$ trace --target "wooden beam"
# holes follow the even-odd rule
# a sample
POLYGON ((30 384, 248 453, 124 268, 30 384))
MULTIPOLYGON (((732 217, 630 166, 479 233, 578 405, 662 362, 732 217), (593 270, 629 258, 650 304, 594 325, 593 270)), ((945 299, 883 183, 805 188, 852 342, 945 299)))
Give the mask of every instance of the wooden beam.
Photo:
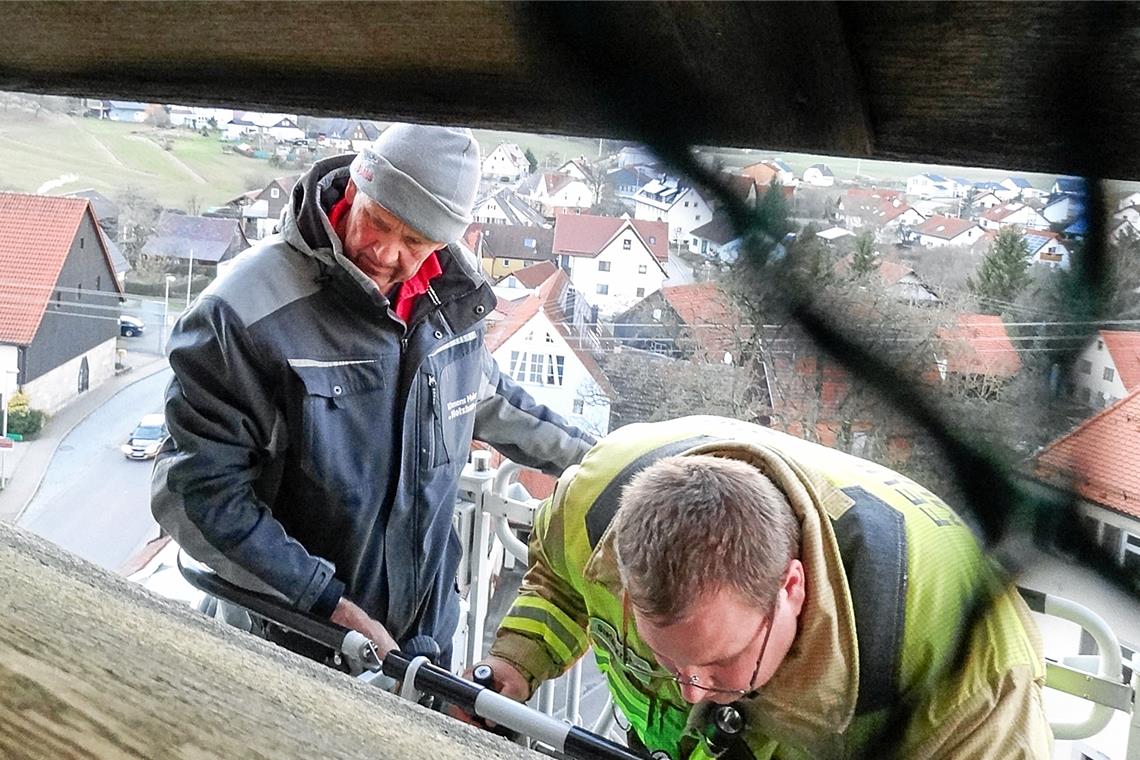
POLYGON ((1140 5, 1125 3, 599 3, 595 4, 274 2, 49 2, 0 4, 0 21, 14 43, 0 48, 0 88, 39 92, 462 124, 470 126, 581 135, 644 138, 648 124, 634 112, 653 108, 659 128, 696 143, 1070 173, 1092 172, 1123 178, 1140 178, 1140 59, 1140 5))
POLYGON ((388 694, 160 598, 67 553, 34 536, 0 522, 0 710, 0 756, 60 760, 71 758, 366 758, 454 760, 539 757, 530 751, 388 694))

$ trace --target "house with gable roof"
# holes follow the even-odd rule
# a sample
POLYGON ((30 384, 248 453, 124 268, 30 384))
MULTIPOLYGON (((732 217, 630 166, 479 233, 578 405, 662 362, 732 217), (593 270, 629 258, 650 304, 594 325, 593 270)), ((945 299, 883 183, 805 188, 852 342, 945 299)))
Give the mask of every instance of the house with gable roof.
POLYGON ((1075 493, 1078 498, 1078 508, 1094 541, 1118 564, 1133 575, 1140 575, 1140 424, 1140 387, 1042 449, 1032 460, 1032 474, 1039 482, 1075 493))
POLYGON ((752 347, 752 329, 731 299, 714 281, 664 287, 636 304, 615 319, 614 338, 619 345, 648 351, 677 359, 685 359, 705 363, 743 365, 749 358, 752 347))
POLYGON ((486 194, 476 200, 471 213, 474 221, 481 224, 549 227, 547 220, 515 192, 507 188, 502 188, 494 192, 486 194))
POLYGON ((9 193, 0 193, 0 393, 4 404, 17 389, 28 395, 31 407, 52 413, 79 395, 111 378, 115 371, 119 305, 123 294, 115 273, 106 237, 99 228, 88 199, 9 193))
POLYGON ((271 179, 264 188, 244 193, 228 201, 226 205, 239 208, 243 223, 242 228, 246 238, 259 240, 274 232, 278 224, 283 210, 289 204, 292 189, 301 175, 288 175, 271 179))
POLYGON ((493 149, 482 162, 482 175, 503 182, 515 182, 530 172, 530 166, 523 150, 517 143, 502 142, 493 149))
POLYGON ((1074 361, 1067 390, 1070 397, 1093 408, 1099 409, 1115 403, 1140 386, 1140 331, 1100 329, 1084 346, 1074 361))
MULTIPOLYGON (((903 303, 926 306, 935 306, 941 304, 941 299, 917 274, 909 265, 891 258, 881 258, 871 274, 880 282, 884 292, 894 300, 903 303)), ((835 264, 835 271, 842 276, 850 276, 854 254, 849 254, 835 264)))
POLYGON ((695 188, 688 185, 678 178, 666 176, 660 179, 653 179, 640 188, 634 196, 635 210, 634 219, 663 222, 667 225, 669 240, 686 248, 694 253, 698 252, 698 244, 692 236, 692 231, 712 220, 713 216, 712 208, 695 188))
POLYGON ((814 164, 804 171, 803 176, 803 182, 805 184, 817 187, 830 187, 835 185, 835 177, 831 169, 825 164, 819 164, 814 164))
POLYGON ((559 266, 566 271, 577 289, 597 305, 600 315, 614 315, 661 288, 668 276, 665 269, 668 258, 667 228, 664 222, 607 217, 583 214, 559 216, 555 223, 553 253, 559 266))
POLYGON ((690 249, 709 259, 716 259, 729 263, 733 263, 739 255, 739 250, 742 240, 727 214, 721 213, 716 213, 711 221, 691 231, 692 244, 690 249))
POLYGON ((1041 209, 1041 214, 1049 223, 1066 224, 1085 216, 1086 204, 1084 196, 1079 194, 1060 193, 1050 196, 1045 206, 1041 209))
POLYGON ((505 296, 513 300, 529 292, 533 292, 552 275, 559 269, 553 262, 548 260, 533 264, 513 271, 494 285, 493 290, 498 294, 505 293, 505 296))
POLYGON ((935 366, 941 383, 956 385, 967 393, 985 398, 999 395, 1004 385, 1019 373, 1022 365, 1020 358, 1000 317, 986 314, 962 313, 953 316, 954 321, 939 328, 936 332, 938 344, 935 350, 935 366))
POLYGON ((1023 177, 1015 176, 1010 176, 1003 179, 999 184, 1005 191, 1004 196, 1009 200, 1022 197, 1025 192, 1032 189, 1031 183, 1023 177))
POLYGON ((561 214, 576 214, 590 209, 597 201, 594 189, 585 181, 570 175, 557 172, 545 172, 534 175, 534 181, 529 194, 529 203, 548 219, 554 219, 561 214))
POLYGON ((528 391, 535 400, 598 436, 609 432, 611 402, 614 396, 613 387, 589 351, 596 341, 586 326, 592 308, 577 292, 564 271, 556 269, 531 295, 499 306, 505 316, 488 329, 485 338, 487 348, 503 373, 508 375, 528 391))
POLYGON ((929 173, 922 173, 907 178, 907 185, 906 194, 924 199, 953 198, 957 196, 957 184, 952 180, 937 174, 929 173))
POLYGON ((840 198, 838 211, 842 216, 844 222, 849 229, 856 229, 867 227, 878 229, 892 229, 904 224, 912 227, 925 221, 925 217, 916 209, 905 202, 899 197, 881 198, 873 196, 867 197, 850 197, 840 198))
POLYGON ((986 232, 973 220, 957 218, 934 214, 912 230, 917 237, 917 242, 924 247, 941 247, 953 245, 971 245, 978 241, 986 232))
POLYGON ((796 181, 794 171, 790 165, 780 159, 770 159, 746 166, 739 170, 740 175, 751 177, 759 187, 766 187, 774 182, 778 182, 785 187, 793 186, 796 181))
POLYGON ((1048 229, 1049 221, 1040 213, 1024 203, 1011 202, 990 209, 983 213, 979 220, 979 224, 986 230, 996 230, 1009 225, 1017 225, 1025 228, 1048 229))

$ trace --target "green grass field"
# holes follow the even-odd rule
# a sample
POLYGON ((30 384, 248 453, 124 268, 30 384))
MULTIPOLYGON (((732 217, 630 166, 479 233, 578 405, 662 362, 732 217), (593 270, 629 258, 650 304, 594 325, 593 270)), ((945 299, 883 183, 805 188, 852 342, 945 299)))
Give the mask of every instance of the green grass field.
POLYGON ((148 126, 80 118, 43 112, 39 117, 15 109, 0 112, 0 187, 14 191, 55 193, 91 187, 113 198, 126 187, 135 187, 167 206, 178 207, 218 205, 252 187, 264 185, 270 178, 285 173, 264 161, 222 152, 219 140, 177 130, 156 130, 148 126), (151 136, 159 136, 172 142, 171 151, 164 150, 151 136))
MULTIPOLYGON (((130 186, 170 207, 181 208, 217 206, 247 190, 263 186, 271 178, 288 173, 261 160, 224 152, 218 139, 178 130, 158 130, 150 126, 88 119, 41 111, 38 117, 27 110, 0 108, 0 189, 54 194, 91 187, 113 198, 130 186), (164 150, 155 138, 171 141, 171 150, 164 150)), ((1055 179, 1052 175, 963 167, 935 166, 812 155, 755 149, 706 148, 702 151, 717 154, 730 170, 773 157, 783 158, 799 175, 813 163, 826 163, 840 180, 862 179, 897 184, 916 173, 926 171, 974 180, 999 180, 1012 173, 1024 176, 1038 188, 1047 189, 1055 179)), ((598 141, 592 138, 482 130, 474 130, 485 154, 505 140, 531 150, 541 163, 553 152, 563 160, 582 155, 592 159, 598 156, 598 141)))

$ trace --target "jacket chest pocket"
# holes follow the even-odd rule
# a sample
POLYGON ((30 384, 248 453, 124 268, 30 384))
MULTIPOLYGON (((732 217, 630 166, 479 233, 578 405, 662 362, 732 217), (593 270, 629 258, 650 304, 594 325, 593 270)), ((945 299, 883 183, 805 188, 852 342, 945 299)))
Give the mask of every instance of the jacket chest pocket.
POLYGON ((426 453, 430 468, 466 462, 472 436, 481 378, 481 343, 473 340, 460 344, 462 350, 450 351, 434 356, 427 362, 423 379, 427 407, 425 419, 430 421, 429 429, 424 431, 428 440, 426 453))
POLYGON ((380 466, 387 466, 388 459, 376 451, 391 446, 390 432, 385 428, 393 419, 394 395, 390 390, 396 380, 385 371, 384 363, 380 359, 342 360, 291 360, 290 366, 303 385, 304 393, 301 399, 302 461, 311 476, 319 481, 344 489, 355 490, 380 466))

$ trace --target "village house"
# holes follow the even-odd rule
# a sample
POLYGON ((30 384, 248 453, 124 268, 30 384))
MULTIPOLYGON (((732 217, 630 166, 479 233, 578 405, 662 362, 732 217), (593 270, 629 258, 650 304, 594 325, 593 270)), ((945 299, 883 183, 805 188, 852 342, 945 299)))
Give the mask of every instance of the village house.
POLYGON ((503 373, 515 380, 537 401, 600 437, 609 432, 611 401, 614 395, 612 387, 588 349, 596 341, 585 328, 592 308, 575 290, 565 272, 556 269, 531 295, 505 303, 501 298, 497 309, 505 315, 487 330, 485 340, 487 348, 503 373))
POLYGON ((934 215, 915 227, 913 231, 919 244, 925 247, 941 247, 953 245, 971 245, 978 241, 985 233, 981 227, 971 220, 939 215, 934 215))
POLYGON ((973 198, 971 205, 975 208, 987 211, 1008 202, 1008 198, 1003 198, 998 195, 996 191, 986 190, 973 198))
POLYGON ((272 179, 264 188, 247 192, 228 201, 226 205, 239 209, 242 220, 242 229, 247 239, 259 240, 274 232, 279 222, 282 211, 288 205, 293 187, 300 175, 289 175, 272 179))
POLYGON ((664 267, 668 260, 667 228, 664 222, 583 215, 560 215, 555 222, 553 252, 559 266, 567 272, 575 287, 595 304, 602 315, 615 315, 660 288, 668 276, 664 267))
POLYGON ((586 181, 570 175, 557 172, 544 172, 532 175, 533 183, 529 187, 528 199, 531 205, 548 219, 554 219, 561 214, 577 214, 590 209, 597 201, 595 191, 586 181))
POLYGON ((954 322, 940 327, 937 331, 938 346, 935 351, 935 362, 938 378, 944 385, 951 385, 961 392, 984 398, 999 396, 1003 388, 1021 369, 1020 358, 1000 317, 986 314, 961 313, 954 316, 954 322))
MULTIPOLYGON (((925 306, 933 306, 941 304, 941 299, 917 274, 909 265, 892 259, 882 258, 871 274, 878 280, 884 293, 896 302, 925 306)), ((836 272, 842 276, 850 276, 850 269, 854 255, 849 255, 835 264, 836 272)))
POLYGON ((552 250, 554 231, 550 229, 531 226, 493 225, 482 225, 477 249, 485 272, 492 281, 496 282, 518 270, 553 259, 552 250))
POLYGON ((617 344, 648 351, 677 359, 684 359, 706 363, 743 365, 751 355, 752 329, 744 321, 740 310, 733 305, 729 296, 714 282, 706 282, 663 287, 615 318, 614 337, 617 344))
POLYGON ((1041 483, 1075 493, 1079 499, 1077 504, 1090 536, 1112 560, 1133 576, 1140 575, 1140 429, 1136 426, 1140 415, 1140 389, 1136 389, 1098 414, 1083 422, 1070 432, 1045 447, 1033 460, 1033 474, 1041 483))
POLYGON ((1031 263, 1053 268, 1070 269, 1070 250, 1058 233, 1047 230, 1027 229, 1022 233, 1027 247, 1027 255, 1031 263))
POLYGON ((496 146, 483 161, 482 168, 482 175, 502 182, 516 182, 530 172, 530 165, 522 148, 516 143, 509 143, 503 142, 496 146))
POLYGON ((918 225, 925 221, 925 217, 913 207, 904 202, 900 197, 894 196, 887 199, 858 195, 854 196, 840 197, 837 210, 845 225, 850 229, 857 229, 868 227, 875 229, 891 229, 903 224, 913 226, 918 225))
POLYGON ((0 192, 0 395, 5 405, 18 389, 27 395, 31 407, 51 414, 79 395, 113 377, 115 371, 119 305, 123 296, 103 235, 86 199, 0 192))
POLYGON ((1115 403, 1140 386, 1140 331, 1109 330, 1100 329, 1088 342, 1074 360, 1067 390, 1071 398, 1095 409, 1100 409, 1115 403))
POLYGON ((727 215, 722 213, 716 213, 712 220, 691 231, 692 244, 690 250, 710 259, 733 263, 739 255, 739 247, 742 239, 727 215))
MULTIPOLYGON (((558 267, 551 261, 547 260, 517 269, 494 284, 492 288, 496 295, 507 300, 515 300, 536 291, 538 287, 557 271, 558 267)), ((490 315, 487 319, 489 323, 495 321, 490 315)))
POLYGON ((743 176, 751 177, 759 187, 766 187, 775 182, 785 186, 791 186, 795 184, 795 176, 791 166, 781 160, 773 159, 752 164, 741 169, 739 173, 743 176))
POLYGON ((250 246, 239 220, 164 213, 156 226, 155 232, 142 249, 144 257, 161 257, 187 261, 189 268, 200 267, 205 271, 216 271, 219 264, 230 260, 250 246))
POLYGON ((1083 196, 1087 194, 1087 190, 1085 182, 1082 178, 1076 177, 1061 177, 1056 180, 1050 191, 1051 195, 1066 194, 1083 196))
POLYGON ((814 164, 804 171, 803 178, 803 183, 815 187, 830 187, 835 185, 835 177, 831 169, 825 164, 814 164))
POLYGON ((979 219, 979 223, 985 230, 996 230, 1009 225, 1017 225, 1024 228, 1043 229, 1048 229, 1050 223, 1044 216, 1025 204, 1013 202, 997 206, 986 211, 979 219))
POLYGON ((145 121, 147 114, 148 104, 138 102, 114 100, 106 100, 105 118, 112 121, 134 123, 141 123, 145 121))
POLYGON ((699 243, 691 234, 693 230, 712 220, 713 216, 711 207, 696 189, 685 184, 678 178, 667 177, 652 180, 638 190, 634 197, 635 207, 634 219, 661 222, 666 224, 670 241, 696 254, 699 243))
POLYGON ((1041 211, 1041 215, 1051 224, 1068 224, 1085 216, 1086 203, 1084 196, 1075 194, 1056 194, 1051 196, 1041 211))
POLYGON ((638 145, 632 145, 621 148, 617 154, 617 167, 624 168, 630 166, 643 166, 656 165, 660 163, 659 159, 648 148, 638 145))
POLYGON ((380 125, 369 120, 340 118, 338 119, 318 120, 315 125, 316 129, 308 131, 306 136, 317 140, 317 145, 325 145, 348 152, 359 152, 369 145, 378 137, 382 130, 380 125))
POLYGON ((476 200, 472 212, 473 221, 482 224, 492 224, 549 227, 548 221, 519 195, 510 189, 502 188, 494 192, 486 194, 476 200))
POLYGON ((922 173, 908 178, 906 194, 910 196, 915 196, 921 199, 955 198, 958 193, 958 186, 954 181, 940 175, 929 173, 922 173))

